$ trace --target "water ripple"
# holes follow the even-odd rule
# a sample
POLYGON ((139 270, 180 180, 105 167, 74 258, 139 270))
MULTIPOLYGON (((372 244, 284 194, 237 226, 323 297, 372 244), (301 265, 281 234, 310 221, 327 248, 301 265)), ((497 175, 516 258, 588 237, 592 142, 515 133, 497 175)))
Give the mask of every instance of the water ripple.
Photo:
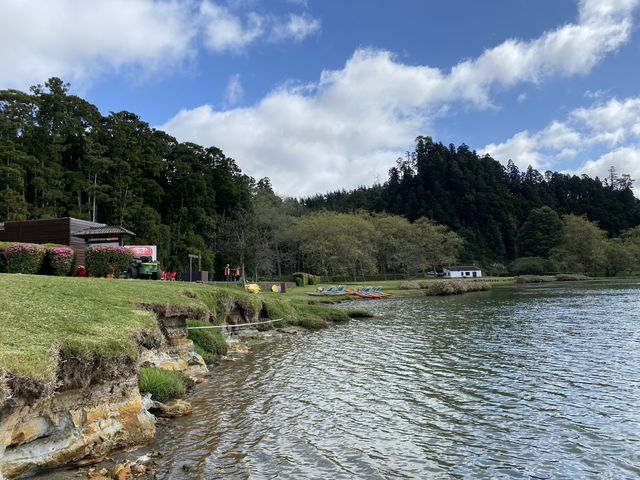
POLYGON ((253 350, 246 359, 216 367, 214 377, 193 397, 194 415, 178 420, 150 447, 167 451, 157 477, 169 479, 291 479, 514 478, 518 479, 633 478, 640 476, 640 329, 640 283, 627 281, 495 288, 492 292, 449 298, 402 298, 362 304, 376 313, 375 319, 353 321, 324 331, 292 337, 253 350))

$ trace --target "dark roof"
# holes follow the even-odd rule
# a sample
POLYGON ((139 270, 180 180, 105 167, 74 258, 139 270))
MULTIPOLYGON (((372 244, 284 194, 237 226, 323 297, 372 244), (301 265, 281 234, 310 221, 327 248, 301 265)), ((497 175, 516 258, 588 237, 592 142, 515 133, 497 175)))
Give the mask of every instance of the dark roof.
POLYGON ((122 227, 116 226, 104 226, 102 227, 94 227, 71 233, 73 236, 89 238, 93 237, 116 236, 134 236, 136 234, 122 227))
POLYGON ((444 268, 450 271, 458 271, 477 270, 482 270, 478 267, 472 266, 449 266, 444 268))

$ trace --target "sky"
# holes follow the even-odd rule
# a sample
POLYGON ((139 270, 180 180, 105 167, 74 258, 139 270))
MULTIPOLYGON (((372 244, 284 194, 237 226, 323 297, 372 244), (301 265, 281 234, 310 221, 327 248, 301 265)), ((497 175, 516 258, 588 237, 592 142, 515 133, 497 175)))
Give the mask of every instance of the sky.
POLYGON ((431 136, 435 142, 464 144, 505 164, 510 158, 523 171, 530 165, 543 173, 548 170, 606 178, 610 167, 637 180, 634 191, 640 197, 640 0, 318 0, 0 0, 2 23, 0 35, 0 89, 15 88, 25 90, 56 75, 71 84, 70 91, 96 105, 103 114, 125 110, 182 141, 221 148, 247 174, 255 178, 269 177, 277 194, 298 197, 384 182, 397 158, 414 149, 416 136, 431 136))

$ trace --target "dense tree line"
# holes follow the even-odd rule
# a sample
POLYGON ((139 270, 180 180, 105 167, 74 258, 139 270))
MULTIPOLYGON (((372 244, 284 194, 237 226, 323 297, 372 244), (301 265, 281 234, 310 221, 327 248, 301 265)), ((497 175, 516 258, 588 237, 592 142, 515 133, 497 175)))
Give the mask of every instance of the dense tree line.
POLYGON ((30 93, 13 90, 0 91, 0 221, 70 216, 129 228, 138 234, 134 242, 157 244, 161 261, 171 268, 188 266, 187 255, 190 251, 203 253, 204 268, 213 270, 216 247, 216 233, 220 222, 240 209, 251 209, 250 178, 242 174, 236 163, 214 147, 206 148, 190 143, 180 143, 166 133, 152 129, 134 114, 124 111, 103 116, 95 106, 76 96, 68 94, 68 86, 55 77, 44 84, 32 87, 30 93))
POLYGON ((558 215, 585 215, 588 220, 597 223, 609 237, 618 236, 623 232, 640 224, 640 202, 634 196, 630 188, 633 181, 628 175, 617 176, 612 168, 610 178, 602 180, 548 171, 542 174, 531 167, 522 173, 511 160, 505 168, 487 155, 481 157, 465 145, 447 147, 427 137, 417 137, 415 150, 389 170, 389 179, 382 185, 358 188, 352 191, 338 191, 305 199, 302 204, 314 210, 326 209, 342 212, 363 210, 401 215, 412 221, 424 216, 450 228, 465 240, 465 246, 460 259, 465 262, 477 261, 486 265, 498 261, 511 261, 521 256, 531 256, 536 242, 528 234, 527 220, 533 210, 546 206, 558 215))
POLYGON ((56 78, 32 88, 29 93, 13 90, 0 90, 0 221, 70 216, 125 227, 136 232, 135 243, 158 245, 159 258, 167 269, 187 269, 189 252, 203 255, 203 268, 221 277, 224 263, 243 265, 247 276, 279 277, 299 271, 351 279, 377 274, 418 275, 456 262, 481 264, 485 267, 511 263, 516 271, 605 271, 611 274, 640 262, 640 205, 631 192, 632 179, 613 170, 605 181, 550 172, 543 175, 531 168, 521 173, 512 162, 505 168, 488 156, 480 157, 463 145, 446 147, 426 137, 418 137, 415 150, 391 168, 385 184, 298 200, 276 196, 267 177, 257 181, 241 172, 236 163, 218 148, 180 142, 162 131, 155 130, 132 113, 126 111, 102 115, 95 106, 68 92, 68 86, 56 78))

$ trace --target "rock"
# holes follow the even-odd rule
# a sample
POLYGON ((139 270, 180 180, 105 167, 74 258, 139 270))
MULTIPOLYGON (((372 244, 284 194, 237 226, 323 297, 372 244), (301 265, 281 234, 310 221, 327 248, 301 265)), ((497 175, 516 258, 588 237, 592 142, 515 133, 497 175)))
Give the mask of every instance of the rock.
POLYGON ((113 480, 126 480, 131 478, 131 466, 126 463, 122 463, 114 466, 111 472, 111 476, 113 480))
POLYGON ((146 473, 147 467, 144 465, 135 465, 131 467, 131 473, 135 475, 136 476, 140 476, 146 473))
POLYGON ((137 458, 135 462, 137 464, 145 464, 151 461, 151 456, 147 454, 148 455, 144 455, 137 458))
MULTIPOLYGON (((0 421, 0 470, 5 478, 12 478, 41 469, 51 469, 73 464, 81 466, 98 461, 112 451, 126 449, 149 442, 155 435, 155 417, 143 409, 143 402, 138 390, 136 375, 111 383, 94 385, 89 389, 70 389, 59 392, 33 405, 17 408, 0 421)), ((95 472, 97 477, 101 472, 95 472)))
POLYGON ((248 353, 249 349, 248 346, 239 344, 228 344, 228 350, 230 351, 234 351, 240 353, 248 353))
POLYGON ((192 412, 192 407, 189 402, 179 399, 175 399, 164 404, 160 402, 154 402, 151 411, 157 416, 169 418, 191 414, 192 412))

